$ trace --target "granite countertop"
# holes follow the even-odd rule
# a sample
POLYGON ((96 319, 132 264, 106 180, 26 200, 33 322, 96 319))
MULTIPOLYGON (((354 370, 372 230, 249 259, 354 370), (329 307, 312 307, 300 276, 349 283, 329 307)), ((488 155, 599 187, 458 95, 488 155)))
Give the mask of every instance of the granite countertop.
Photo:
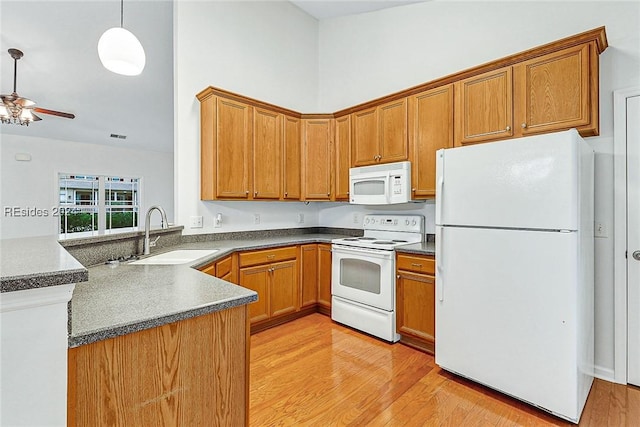
POLYGON ((250 303, 258 299, 255 292, 195 270, 236 251, 264 249, 273 247, 313 243, 330 242, 334 238, 345 236, 332 234, 302 234, 246 240, 221 240, 179 244, 161 251, 153 252, 150 256, 178 249, 219 249, 216 253, 199 259, 189 264, 173 265, 138 265, 125 262, 121 263, 100 265, 89 268, 89 281, 76 284, 70 306, 70 324, 69 347, 74 347, 146 329, 212 312, 250 303))
POLYGON ((58 243, 56 236, 37 237, 14 239, 0 239, 0 292, 9 292, 81 282, 88 280, 88 271, 58 243))
POLYGON ((424 255, 428 255, 435 256, 435 242, 431 241, 426 241, 424 242, 399 246, 395 248, 396 252, 403 253, 408 253, 424 255))

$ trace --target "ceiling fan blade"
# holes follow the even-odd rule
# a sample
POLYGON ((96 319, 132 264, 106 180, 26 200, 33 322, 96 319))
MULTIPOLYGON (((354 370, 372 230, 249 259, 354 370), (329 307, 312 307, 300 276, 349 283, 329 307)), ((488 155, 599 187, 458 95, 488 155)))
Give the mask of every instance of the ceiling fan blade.
POLYGON ((24 108, 33 106, 34 104, 35 106, 35 102, 29 99, 20 97, 16 97, 15 99, 14 97, 13 103, 19 105, 24 108))
POLYGON ((76 117, 74 114, 56 111, 42 108, 38 107, 33 107, 33 111, 41 113, 46 114, 72 119, 76 117))
POLYGON ((33 121, 38 121, 43 120, 40 117, 35 114, 32 113, 33 121))

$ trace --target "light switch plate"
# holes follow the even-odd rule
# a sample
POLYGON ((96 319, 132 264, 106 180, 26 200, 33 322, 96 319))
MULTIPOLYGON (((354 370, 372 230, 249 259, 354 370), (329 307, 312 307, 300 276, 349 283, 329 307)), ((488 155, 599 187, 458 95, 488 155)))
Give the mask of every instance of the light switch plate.
POLYGON ((256 213, 254 215, 254 224, 260 224, 260 214, 256 213))
POLYGON ((304 213, 298 213, 298 222, 299 224, 303 224, 305 220, 304 215, 304 213))
POLYGON ((604 223, 600 222, 595 222, 594 235, 594 237, 600 238, 604 238, 608 237, 607 235, 607 231, 605 226, 604 223))

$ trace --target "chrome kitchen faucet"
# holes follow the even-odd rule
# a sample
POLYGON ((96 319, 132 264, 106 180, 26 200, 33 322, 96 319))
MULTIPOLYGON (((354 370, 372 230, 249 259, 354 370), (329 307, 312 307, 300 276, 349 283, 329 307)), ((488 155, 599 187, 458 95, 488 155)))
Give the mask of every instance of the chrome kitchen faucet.
POLYGON ((158 210, 161 215, 161 225, 162 229, 168 229, 168 222, 165 210, 161 206, 155 205, 149 208, 146 214, 145 225, 145 236, 143 248, 143 255, 147 255, 150 254, 150 248, 156 245, 156 243, 160 236, 156 237, 156 239, 152 242, 150 242, 149 234, 150 230, 150 220, 151 214, 153 210, 158 210))

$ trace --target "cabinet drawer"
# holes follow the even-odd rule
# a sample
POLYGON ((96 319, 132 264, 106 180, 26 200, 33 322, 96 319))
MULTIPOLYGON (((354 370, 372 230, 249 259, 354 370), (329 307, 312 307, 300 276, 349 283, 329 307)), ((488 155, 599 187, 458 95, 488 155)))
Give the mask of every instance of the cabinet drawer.
POLYGON ((232 261, 232 257, 230 256, 226 258, 217 262, 216 265, 216 277, 222 278, 223 276, 227 275, 231 272, 233 264, 232 261))
POLYGON ((435 258, 427 256, 417 256, 398 254, 397 257, 397 269, 431 274, 435 274, 435 258))
POLYGON ((293 246, 291 247, 279 248, 264 250, 247 252, 239 254, 239 263, 240 267, 244 267, 286 260, 297 258, 297 248, 293 246))

